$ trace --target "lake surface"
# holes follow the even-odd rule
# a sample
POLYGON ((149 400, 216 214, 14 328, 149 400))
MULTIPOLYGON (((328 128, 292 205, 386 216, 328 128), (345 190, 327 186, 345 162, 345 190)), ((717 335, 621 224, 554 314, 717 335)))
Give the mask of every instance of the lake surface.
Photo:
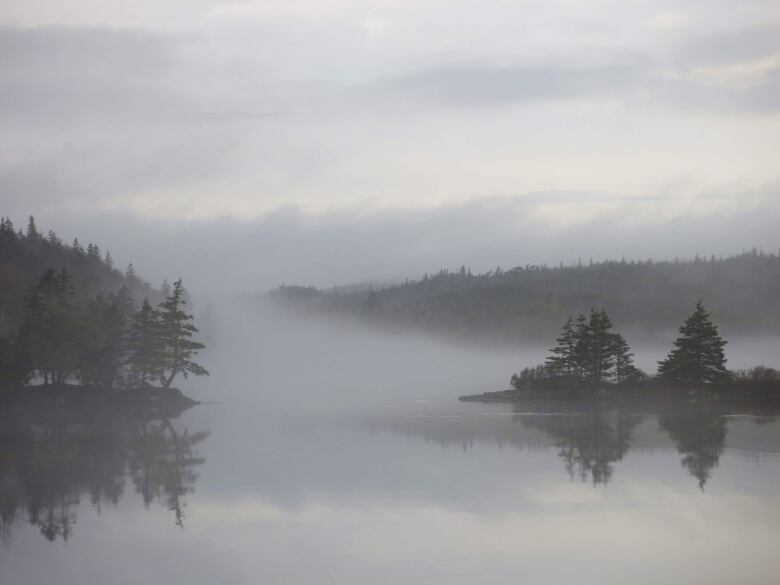
POLYGON ((181 384, 191 396, 220 403, 201 405, 170 421, 84 420, 5 420, 0 429, 0 584, 273 583, 724 583, 776 583, 780 560, 780 421, 705 410, 655 414, 617 410, 525 411, 512 406, 458 403, 458 394, 503 388, 510 371, 542 357, 538 347, 523 354, 458 348, 423 339, 295 321, 264 312, 249 318, 226 314, 203 360, 214 376, 181 384))

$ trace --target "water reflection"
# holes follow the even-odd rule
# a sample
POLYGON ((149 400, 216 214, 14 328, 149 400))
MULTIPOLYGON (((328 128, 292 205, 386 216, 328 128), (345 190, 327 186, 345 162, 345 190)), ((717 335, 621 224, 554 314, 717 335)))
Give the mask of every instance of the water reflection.
POLYGON ((540 430, 553 437, 560 456, 564 461, 568 474, 586 481, 591 477, 593 484, 606 484, 612 476, 615 463, 620 461, 630 450, 632 433, 643 417, 639 415, 632 415, 618 409, 571 415, 557 415, 545 416, 523 415, 519 416, 520 422, 526 427, 540 430))
POLYGON ((672 439, 682 457, 681 464, 697 479, 699 487, 703 490, 711 475, 713 469, 717 467, 724 450, 727 431, 727 419, 723 416, 713 412, 709 409, 704 409, 698 412, 680 413, 665 413, 658 417, 659 425, 672 439))
POLYGON ((557 404, 544 405, 492 407, 483 405, 448 416, 372 417, 369 424, 374 429, 387 430, 447 445, 459 444, 466 451, 477 442, 493 443, 499 446, 509 444, 521 450, 543 450, 556 449, 569 477, 598 485, 608 483, 613 477, 616 465, 633 449, 675 448, 681 456, 681 465, 696 481, 699 488, 703 491, 726 448, 730 421, 741 426, 737 447, 742 451, 757 453, 776 452, 778 448, 776 433, 761 433, 761 427, 777 420, 776 416, 765 413, 759 416, 748 414, 734 415, 730 405, 697 404, 693 405, 670 404, 660 405, 651 411, 641 411, 628 407, 602 407, 586 404, 557 404), (641 426, 643 430, 642 437, 637 441, 636 430, 641 426))
POLYGON ((156 501, 163 503, 172 514, 175 523, 183 527, 186 494, 193 490, 197 477, 196 469, 206 461, 198 455, 196 447, 209 436, 207 432, 191 432, 187 429, 177 430, 169 418, 143 419, 93 413, 80 415, 46 412, 22 416, 6 414, 0 422, 0 530, 6 539, 10 537, 12 528, 16 523, 25 521, 36 527, 48 541, 68 540, 75 528, 77 509, 85 496, 98 511, 106 504, 116 505, 125 494, 129 482, 147 507, 156 501))

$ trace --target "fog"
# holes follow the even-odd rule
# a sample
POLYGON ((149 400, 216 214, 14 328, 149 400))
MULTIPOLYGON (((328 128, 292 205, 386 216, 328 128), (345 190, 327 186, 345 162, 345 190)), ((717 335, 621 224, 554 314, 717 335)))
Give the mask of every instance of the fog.
MULTIPOLYGON (((233 219, 186 221, 143 219, 107 213, 91 215, 55 214, 43 210, 35 216, 42 230, 54 229, 65 241, 93 242, 110 251, 120 269, 132 262, 139 274, 156 286, 165 278, 182 277, 194 294, 252 294, 266 291, 285 283, 326 287, 366 282, 391 283, 465 265, 477 273, 529 264, 556 264, 595 260, 635 260, 727 256, 757 247, 771 252, 780 249, 780 238, 776 226, 780 218, 779 199, 770 187, 744 199, 739 209, 707 210, 706 205, 683 216, 665 216, 673 196, 623 200, 584 193, 559 194, 549 193, 442 206, 430 210, 344 211, 310 214, 291 208, 250 220, 233 219), (576 210, 570 217, 569 206, 576 210)), ((19 226, 27 221, 23 212, 12 217, 19 226)), ((714 193, 708 200, 717 205, 719 199, 714 193)))
MULTIPOLYGON (((374 413, 388 406, 425 400, 450 401, 459 396, 509 388, 510 374, 544 361, 554 340, 546 344, 527 342, 511 347, 474 343, 411 331, 387 332, 354 319, 326 316, 298 315, 293 311, 283 309, 266 299, 249 299, 242 297, 195 297, 196 304, 210 303, 214 309, 205 332, 210 344, 201 359, 215 375, 208 378, 194 378, 187 382, 188 392, 199 399, 235 402, 265 412, 330 413, 351 412, 374 413)), ((729 339, 726 350, 729 368, 736 370, 762 364, 771 366, 780 364, 780 342, 777 337, 729 339)), ((671 336, 667 344, 636 345, 632 347, 638 367, 652 373, 669 351, 673 340, 671 336)))
POLYGON ((2 0, 0 15, 0 584, 25 584, 471 584, 773 583, 780 569, 780 397, 780 284, 780 10, 768 0, 515 0, 100 0, 2 0), (568 313, 583 320, 561 335, 557 360, 510 382, 512 375, 545 362, 568 313), (696 301, 681 352, 654 378, 696 301))
MULTIPOLYGON (((387 334, 354 322, 324 318, 302 318, 259 300, 196 297, 196 306, 213 303, 212 319, 202 332, 210 343, 199 359, 213 375, 181 382, 187 393, 205 402, 173 421, 181 440, 204 430, 210 433, 197 447, 194 482, 175 499, 183 511, 182 528, 176 526, 170 500, 160 499, 143 508, 129 481, 119 502, 83 497, 66 505, 73 524, 68 540, 47 541, 21 518, 6 533, 0 576, 6 581, 106 582, 121 568, 134 581, 152 579, 205 584, 217 579, 232 583, 253 583, 259 579, 343 583, 422 581, 467 583, 490 574, 499 582, 513 582, 520 574, 535 582, 621 583, 636 577, 637 567, 655 566, 641 582, 654 583, 680 575, 726 584, 746 575, 760 581, 773 572, 776 544, 779 434, 776 421, 758 424, 750 417, 707 417, 728 429, 724 437, 713 436, 694 418, 694 447, 660 428, 658 418, 633 412, 629 442, 616 452, 611 427, 593 426, 580 440, 573 425, 574 443, 561 442, 556 421, 588 421, 588 414, 535 414, 501 405, 459 404, 457 395, 505 388, 510 373, 544 358, 544 346, 504 350, 459 344, 408 333, 387 334), (716 456, 703 472, 685 461, 712 453, 716 456), (734 533, 740 533, 738 555, 748 566, 734 567, 734 533), (606 458, 606 476, 591 459, 606 458), (617 560, 604 560, 604 549, 620 554, 617 560)), ((753 364, 761 351, 778 352, 777 341, 733 340, 729 347, 730 365, 753 364)), ((664 348, 636 348, 641 366, 648 367, 664 348)), ((611 410, 603 415, 612 425, 617 414, 611 410)))
POLYGON ((507 387, 510 374, 523 363, 534 363, 542 359, 546 351, 541 346, 507 350, 452 343, 415 333, 386 333, 354 321, 326 318, 307 318, 282 310, 269 301, 224 298, 212 300, 214 328, 208 331, 212 341, 202 360, 216 375, 207 379, 192 379, 187 390, 200 399, 236 402, 261 411, 315 413, 325 410, 332 414, 353 409, 365 412, 397 403, 446 398, 507 387))

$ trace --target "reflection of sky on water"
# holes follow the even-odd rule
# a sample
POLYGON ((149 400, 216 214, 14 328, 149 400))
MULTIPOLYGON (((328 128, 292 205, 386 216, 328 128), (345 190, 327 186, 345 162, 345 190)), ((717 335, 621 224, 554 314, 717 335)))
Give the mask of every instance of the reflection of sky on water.
MULTIPOLYGON (((88 477, 61 476, 14 492, 0 479, 0 503, 4 509, 36 489, 56 501, 56 485, 73 487, 67 495, 74 521, 66 543, 59 535, 50 543, 22 512, 9 528, 0 555, 0 583, 260 583, 622 583, 770 583, 775 577, 780 546, 780 422, 707 411, 698 414, 604 411, 537 413, 502 405, 459 403, 453 396, 469 391, 494 389, 517 362, 533 358, 452 347, 403 336, 383 338, 363 330, 346 335, 304 324, 246 320, 236 323, 232 346, 225 336, 204 362, 216 374, 209 380, 192 381, 184 387, 196 396, 221 402, 199 406, 171 421, 177 438, 202 436, 188 456, 177 455, 167 425, 154 423, 167 439, 138 451, 137 430, 105 442, 113 456, 78 457, 91 443, 77 440, 79 428, 70 426, 68 442, 53 434, 54 446, 73 445, 74 474, 120 466, 144 452, 152 456, 158 489, 147 508, 137 478, 127 471, 117 500, 90 495, 88 477), (181 528, 169 495, 183 478, 181 528)), ((25 442, 0 442, 6 470, 14 449, 24 449, 25 442)))

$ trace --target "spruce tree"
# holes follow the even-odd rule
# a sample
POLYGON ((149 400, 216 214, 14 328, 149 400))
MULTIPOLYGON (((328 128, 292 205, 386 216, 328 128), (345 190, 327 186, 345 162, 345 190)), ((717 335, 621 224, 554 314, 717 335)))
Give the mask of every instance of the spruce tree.
POLYGON ((587 345, 587 352, 584 370, 585 376, 594 386, 598 386, 604 379, 609 377, 614 366, 614 361, 612 323, 605 311, 592 309, 587 329, 588 335, 584 341, 587 345))
POLYGON ((556 340, 556 346, 550 350, 553 355, 547 358, 546 362, 546 366, 551 375, 558 376, 571 376, 575 374, 577 365, 576 358, 576 353, 578 341, 577 335, 573 318, 570 316, 563 326, 561 334, 556 340))
POLYGON ((120 377, 122 366, 126 360, 127 346, 127 331, 124 310, 119 304, 114 294, 106 298, 99 294, 95 299, 88 301, 84 312, 82 340, 80 344, 81 354, 79 374, 82 383, 94 385, 103 388, 112 388, 120 377))
POLYGON ((630 352, 630 347, 621 334, 617 333, 612 334, 612 353, 614 360, 614 379, 618 385, 628 381, 633 381, 639 378, 642 374, 634 365, 633 358, 634 354, 630 352))
POLYGON ((132 283, 138 280, 138 276, 132 263, 129 263, 125 274, 126 280, 132 283))
POLYGON ((585 378, 590 357, 590 338, 589 323, 587 318, 584 314, 580 314, 576 319, 574 331, 576 342, 574 357, 575 371, 576 375, 581 379, 585 378))
POLYGON ((64 268, 59 272, 47 270, 36 285, 30 290, 27 300, 27 314, 20 331, 20 341, 35 371, 44 378, 44 383, 62 384, 77 370, 79 356, 77 342, 80 336, 80 321, 76 313, 77 309, 74 288, 69 274, 64 268))
POLYGON ((726 341, 721 338, 716 327, 712 322, 709 314, 703 307, 701 302, 697 302, 695 311, 683 324, 679 329, 680 335, 674 342, 674 347, 665 360, 659 362, 659 368, 658 372, 660 376, 674 381, 696 383, 710 383, 728 379, 731 375, 725 366, 726 360, 724 352, 726 341))
POLYGON ((33 240, 37 239, 40 235, 37 229, 36 223, 34 218, 31 214, 28 219, 27 234, 27 238, 33 240))
POLYGON ((147 386, 153 380, 161 380, 163 376, 163 345, 160 325, 159 312, 151 306, 145 298, 140 309, 134 316, 130 328, 128 338, 128 348, 129 352, 127 363, 130 369, 129 380, 133 385, 141 387, 147 386))
POLYGON ((197 376, 208 375, 208 371, 192 359, 205 345, 190 338, 199 331, 192 322, 193 316, 185 312, 184 307, 186 303, 186 294, 181 278, 174 283, 170 295, 159 305, 161 333, 163 345, 163 365, 164 375, 162 379, 163 387, 168 388, 177 374, 181 373, 186 379, 190 373, 197 376))

